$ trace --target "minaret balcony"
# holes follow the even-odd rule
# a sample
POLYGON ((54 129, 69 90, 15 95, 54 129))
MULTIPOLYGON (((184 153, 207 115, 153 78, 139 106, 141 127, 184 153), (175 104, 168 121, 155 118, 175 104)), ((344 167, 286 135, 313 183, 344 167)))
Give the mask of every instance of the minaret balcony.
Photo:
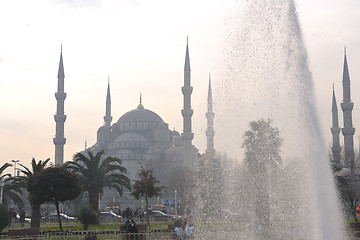
POLYGON ((212 112, 207 112, 206 114, 206 118, 212 118, 210 119, 214 118, 214 115, 216 115, 212 112))
POLYGON ((59 123, 64 122, 65 122, 66 118, 66 115, 54 115, 55 122, 61 122, 59 123))
POLYGON ((65 145, 66 141, 66 138, 57 136, 54 138, 53 139, 53 143, 56 145, 65 145))
POLYGON ((354 106, 354 103, 352 102, 343 102, 342 104, 341 102, 341 107, 343 111, 352 111, 354 106))
POLYGON ((192 94, 193 88, 194 87, 188 86, 183 86, 181 89, 183 94, 185 95, 186 94, 192 94))
POLYGON ((187 140, 192 140, 194 138, 194 134, 192 133, 183 133, 182 132, 181 137, 184 141, 187 140))
POLYGON ((350 135, 354 135, 355 131, 355 128, 350 128, 352 127, 348 128, 342 128, 342 132, 344 136, 350 135))
POLYGON ((192 117, 193 113, 193 110, 191 109, 182 109, 181 112, 183 117, 192 117))
POLYGON ((67 95, 65 94, 67 93, 56 92, 55 95, 56 100, 64 101, 67 95))
POLYGON ((340 132, 340 128, 338 127, 335 127, 331 128, 331 133, 334 134, 339 134, 340 132))

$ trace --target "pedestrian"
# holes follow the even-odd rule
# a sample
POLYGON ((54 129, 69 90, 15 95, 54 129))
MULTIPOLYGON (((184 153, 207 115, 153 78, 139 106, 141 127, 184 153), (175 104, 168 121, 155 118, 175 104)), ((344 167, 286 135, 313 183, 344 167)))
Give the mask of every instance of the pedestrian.
POLYGON ((185 229, 186 235, 188 239, 190 239, 192 232, 194 229, 194 228, 193 224, 189 221, 187 221, 185 229))
POLYGON ((20 212, 20 219, 19 220, 21 224, 21 227, 23 227, 25 222, 25 211, 23 207, 20 212))
POLYGON ((13 216, 13 212, 14 212, 13 208, 10 208, 9 211, 9 221, 10 219, 9 224, 9 228, 12 228, 13 226, 13 220, 12 222, 13 216))
POLYGON ((181 216, 177 216, 179 217, 174 221, 174 231, 176 232, 177 238, 181 238, 184 227, 183 224, 184 224, 181 216))
POLYGON ((145 214, 143 209, 141 208, 140 207, 138 211, 139 217, 141 222, 143 222, 143 219, 145 214))
POLYGON ((138 231, 136 223, 133 219, 131 214, 130 214, 124 225, 124 229, 128 234, 126 235, 126 239, 135 240, 133 239, 138 239, 137 236, 138 231))

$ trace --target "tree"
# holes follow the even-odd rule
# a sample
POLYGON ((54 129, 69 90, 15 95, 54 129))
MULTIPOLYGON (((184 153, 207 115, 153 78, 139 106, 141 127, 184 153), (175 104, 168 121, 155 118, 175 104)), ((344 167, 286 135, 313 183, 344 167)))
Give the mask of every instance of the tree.
POLYGON ((19 185, 13 182, 13 177, 12 179, 11 174, 3 174, 4 172, 7 168, 12 166, 11 164, 7 163, 4 164, 4 165, 0 167, 0 181, 4 181, 5 183, 4 187, 3 188, 3 203, 7 204, 9 200, 11 200, 20 208, 22 208, 24 204, 20 196, 18 195, 22 193, 21 188, 19 185))
POLYGON ((83 224, 84 230, 87 230, 90 223, 91 224, 98 224, 98 220, 96 211, 95 211, 91 205, 90 205, 87 204, 82 206, 78 215, 78 217, 81 223, 83 224))
POLYGON ((9 211, 5 205, 1 204, 0 205, 0 232, 9 225, 10 222, 9 211))
POLYGON ((64 165, 78 174, 80 179, 80 183, 84 191, 87 191, 89 194, 89 205, 93 206, 97 212, 99 208, 99 198, 103 193, 104 187, 113 188, 122 196, 124 187, 131 191, 131 187, 129 178, 124 175, 128 171, 122 165, 122 163, 120 159, 112 157, 107 157, 102 162, 101 158, 104 153, 103 149, 94 156, 92 152, 88 151, 88 157, 87 157, 81 153, 74 154, 73 162, 66 162, 64 165))
POLYGON ((33 198, 34 193, 33 193, 27 188, 28 186, 28 180, 41 172, 45 169, 47 164, 50 160, 49 158, 44 161, 40 160, 38 162, 33 158, 31 162, 31 164, 32 170, 30 170, 26 167, 23 165, 19 163, 19 164, 23 169, 19 170, 23 175, 24 176, 20 176, 14 177, 14 181, 15 183, 20 185, 22 188, 26 188, 28 192, 28 197, 31 207, 31 227, 34 228, 39 228, 40 226, 40 204, 35 203, 30 200, 33 198))
POLYGON ((328 154, 335 182, 339 196, 343 206, 343 208, 347 214, 351 216, 355 222, 359 222, 358 221, 356 210, 360 199, 358 192, 355 190, 358 189, 358 182, 345 174, 342 176, 340 173, 342 169, 339 165, 334 159, 332 153, 328 154))
POLYGON ((262 233, 266 239, 270 226, 269 191, 268 193, 269 185, 269 175, 272 169, 281 164, 280 148, 282 141, 280 138, 278 129, 271 126, 271 120, 266 120, 261 119, 259 120, 250 122, 250 130, 246 131, 244 135, 244 141, 242 147, 245 148, 245 165, 249 171, 251 177, 250 181, 254 191, 256 227, 264 230, 262 233))
MULTIPOLYGON (((148 208, 148 199, 157 196, 159 196, 164 188, 163 186, 158 186, 160 187, 154 186, 160 181, 152 175, 152 170, 145 170, 141 167, 141 172, 139 173, 139 177, 140 179, 135 181, 133 188, 134 189, 131 193, 131 195, 138 199, 141 197, 145 197, 146 207, 146 212, 149 213, 148 208)), ((148 228, 149 229, 150 229, 149 216, 147 213, 146 217, 148 228)))
POLYGON ((48 167, 39 173, 29 178, 27 186, 28 190, 31 194, 30 201, 36 204, 51 203, 55 205, 56 207, 60 229, 62 231, 62 227, 59 208, 59 204, 64 202, 68 200, 72 200, 76 198, 80 193, 81 189, 77 175, 68 171, 66 167, 48 167))

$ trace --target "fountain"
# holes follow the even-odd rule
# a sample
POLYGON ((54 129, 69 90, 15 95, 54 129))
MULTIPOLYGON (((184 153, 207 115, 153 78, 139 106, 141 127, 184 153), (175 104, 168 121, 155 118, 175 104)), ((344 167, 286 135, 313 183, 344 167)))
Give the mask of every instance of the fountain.
MULTIPOLYGON (((327 156, 327 151, 318 122, 311 73, 308 68, 307 54, 302 37, 294 0, 248 0, 237 4, 230 17, 226 36, 223 64, 219 75, 221 79, 215 82, 215 116, 216 145, 217 151, 224 153, 215 165, 216 159, 205 159, 203 166, 208 166, 207 171, 215 173, 220 163, 225 174, 215 179, 221 179, 219 186, 214 186, 214 180, 200 179, 197 190, 196 229, 196 239, 309 239, 332 240, 347 239, 343 230, 343 221, 327 156), (253 172, 247 170, 242 163, 245 156, 243 147, 245 133, 249 128, 249 122, 271 119, 271 127, 279 131, 279 137, 283 140, 280 149, 281 163, 269 170, 266 180, 268 184, 261 198, 253 195, 254 186, 250 179, 254 176, 253 172), (257 208, 267 209, 268 224, 261 224, 257 208), (214 168, 209 170, 212 163, 214 168)), ((261 183, 265 179, 256 179, 261 183)))

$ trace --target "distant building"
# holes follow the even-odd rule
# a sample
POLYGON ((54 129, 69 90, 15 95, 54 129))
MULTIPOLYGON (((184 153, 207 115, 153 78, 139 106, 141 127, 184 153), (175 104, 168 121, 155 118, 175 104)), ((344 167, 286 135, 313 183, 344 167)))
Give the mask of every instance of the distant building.
POLYGON ((345 48, 344 55, 343 80, 342 79, 343 91, 343 101, 341 104, 341 108, 343 112, 343 120, 344 126, 341 130, 344 137, 344 145, 345 146, 341 147, 339 138, 340 130, 338 119, 338 111, 336 99, 335 95, 335 91, 333 88, 332 111, 332 126, 331 130, 333 137, 332 149, 333 157, 335 163, 338 167, 343 168, 342 173, 339 174, 352 176, 352 178, 355 174, 355 162, 354 143, 353 139, 355 131, 355 127, 353 129, 352 112, 354 104, 351 99, 350 76, 347 61, 346 50, 345 48), (341 154, 342 149, 345 151, 341 154))
POLYGON ((97 152, 101 150, 105 151, 106 156, 121 158, 124 167, 128 170, 127 176, 132 180, 137 179, 141 166, 149 169, 153 169, 157 177, 161 179, 161 172, 171 170, 164 167, 172 168, 178 166, 184 166, 191 167, 195 166, 196 158, 198 150, 192 143, 193 136, 192 129, 192 118, 191 99, 192 89, 190 79, 190 62, 188 45, 187 43, 186 48, 184 74, 184 85, 181 90, 184 96, 184 107, 181 111, 183 118, 183 133, 181 134, 174 129, 173 131, 169 129, 169 125, 155 112, 145 108, 140 94, 140 101, 137 108, 131 110, 122 115, 115 123, 112 123, 111 108, 110 83, 108 84, 106 102, 104 121, 104 125, 99 128, 97 132, 97 142, 92 146, 84 150, 85 154, 88 151, 97 152))

